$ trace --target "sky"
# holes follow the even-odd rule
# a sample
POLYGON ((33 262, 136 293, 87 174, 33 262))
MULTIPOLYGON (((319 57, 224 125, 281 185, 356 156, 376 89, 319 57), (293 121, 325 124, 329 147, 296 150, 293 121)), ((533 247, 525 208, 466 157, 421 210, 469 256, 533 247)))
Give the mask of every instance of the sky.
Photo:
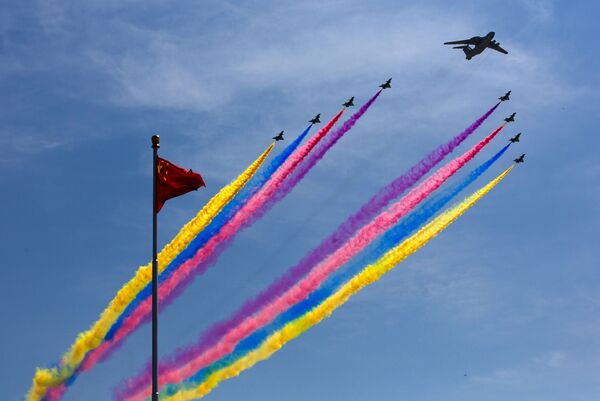
MULTIPOLYGON (((508 166, 511 159, 526 152, 526 163, 513 171, 498 187, 436 239, 321 323, 284 347, 271 358, 221 385, 207 400, 406 400, 416 401, 585 400, 600 399, 600 280, 597 239, 600 232, 600 165, 597 120, 600 113, 597 2, 514 0, 502 2, 390 1, 156 1, 152 0, 6 1, 0 11, 0 144, 3 148, 0 211, 0 313, 4 321, 0 333, 0 383, 6 400, 23 399, 36 367, 56 362, 78 333, 92 324, 115 293, 151 255, 151 134, 161 134, 161 156, 202 173, 208 188, 168 202, 159 217, 159 244, 163 245, 216 193, 262 152, 274 134, 284 129, 288 140, 301 132, 316 112, 329 119, 351 95, 361 104, 390 76, 393 85, 290 195, 258 223, 241 234, 215 267, 196 281, 160 318, 160 351, 163 356, 192 341, 213 322, 220 320, 290 267, 371 196, 433 148, 465 128, 509 89, 513 95, 458 151, 464 151, 497 126, 506 114, 517 111, 517 119, 474 162, 480 163, 503 146, 510 135, 523 131, 522 140, 475 185, 481 185, 508 166), (441 43, 484 34, 492 30, 509 55, 487 51, 470 61, 441 43)), ((112 358, 79 378, 64 400, 104 401, 110 399, 114 386, 140 370, 150 356, 150 326, 137 331, 112 358)))

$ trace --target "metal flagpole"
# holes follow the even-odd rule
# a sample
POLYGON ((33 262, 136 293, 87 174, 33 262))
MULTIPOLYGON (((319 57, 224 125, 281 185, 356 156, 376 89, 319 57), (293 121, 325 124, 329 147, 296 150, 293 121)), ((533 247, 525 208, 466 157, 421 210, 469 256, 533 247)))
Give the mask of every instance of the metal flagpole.
POLYGON ((158 168, 158 149, 160 146, 160 139, 158 135, 152 135, 153 161, 153 206, 152 213, 153 217, 152 270, 152 401, 158 401, 158 313, 158 272, 157 249, 157 190, 158 168))

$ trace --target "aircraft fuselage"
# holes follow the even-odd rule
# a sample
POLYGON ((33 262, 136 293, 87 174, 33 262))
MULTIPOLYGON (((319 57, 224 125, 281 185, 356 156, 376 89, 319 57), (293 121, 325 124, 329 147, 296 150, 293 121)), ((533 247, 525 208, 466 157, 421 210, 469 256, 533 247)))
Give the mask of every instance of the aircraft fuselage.
POLYGON ((488 46, 493 39, 495 35, 495 33, 493 32, 489 32, 486 36, 482 37, 475 37, 471 39, 481 39, 481 41, 471 49, 469 53, 466 57, 467 60, 469 60, 475 56, 482 53, 488 46))

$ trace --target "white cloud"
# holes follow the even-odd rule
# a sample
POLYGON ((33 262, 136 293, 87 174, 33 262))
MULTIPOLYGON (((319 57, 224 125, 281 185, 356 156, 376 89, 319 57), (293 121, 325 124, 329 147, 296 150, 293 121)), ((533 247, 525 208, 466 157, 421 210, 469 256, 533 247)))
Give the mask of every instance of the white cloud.
POLYGON ((477 383, 487 384, 512 385, 521 383, 525 380, 532 381, 555 373, 552 371, 563 368, 567 355, 564 351, 552 351, 542 355, 534 357, 521 363, 514 367, 508 368, 500 368, 493 370, 489 375, 483 375, 473 376, 472 380, 477 383))
MULTIPOLYGON (((152 30, 125 22, 113 25, 114 35, 132 40, 136 44, 123 53, 110 48, 93 49, 89 53, 90 59, 116 83, 118 90, 113 99, 122 105, 190 110, 211 110, 225 105, 235 97, 267 90, 281 91, 281 96, 303 96, 298 92, 319 91, 325 96, 336 95, 352 81, 355 85, 373 84, 393 74, 396 90, 410 96, 426 94, 428 98, 447 99, 435 112, 461 109, 465 95, 491 89, 518 88, 518 94, 524 102, 541 106, 557 99, 579 95, 549 67, 560 58, 543 49, 532 52, 509 40, 510 58, 486 53, 466 64, 462 55, 440 45, 450 32, 474 32, 478 29, 464 13, 453 15, 429 7, 370 10, 364 8, 358 13, 347 13, 342 10, 322 9, 319 4, 309 3, 301 6, 285 6, 259 13, 234 7, 229 9, 228 18, 236 21, 229 34, 209 34, 200 28, 183 36, 160 30, 152 30), (306 16, 318 12, 328 17, 323 23, 304 28, 306 16), (456 93, 456 81, 465 83, 464 93, 456 93), (432 79, 437 85, 423 85, 432 79), (491 68, 476 68, 482 64, 491 68)), ((428 102, 419 101, 408 109, 416 119, 431 111, 428 102)))
POLYGON ((25 132, 20 132, 17 130, 2 130, 0 133, 0 145, 5 151, 5 155, 2 159, 1 163, 14 163, 25 159, 23 157, 34 155, 42 152, 66 148, 70 143, 64 139, 55 136, 41 135, 25 132))

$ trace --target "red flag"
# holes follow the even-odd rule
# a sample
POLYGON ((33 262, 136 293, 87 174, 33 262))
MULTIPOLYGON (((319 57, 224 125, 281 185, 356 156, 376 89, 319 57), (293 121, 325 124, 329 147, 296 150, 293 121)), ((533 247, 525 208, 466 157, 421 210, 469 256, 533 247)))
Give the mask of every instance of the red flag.
POLYGON ((169 199, 180 196, 205 185, 201 175, 196 173, 191 170, 186 170, 166 160, 158 157, 157 184, 157 208, 156 212, 160 211, 165 202, 169 199))

